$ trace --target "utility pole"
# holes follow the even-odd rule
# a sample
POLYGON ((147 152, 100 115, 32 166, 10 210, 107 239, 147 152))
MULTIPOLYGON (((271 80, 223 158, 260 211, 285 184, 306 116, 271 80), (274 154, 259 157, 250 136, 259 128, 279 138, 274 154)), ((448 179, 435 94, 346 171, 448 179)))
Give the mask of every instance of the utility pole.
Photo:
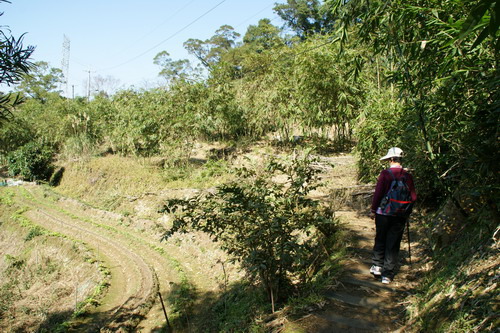
POLYGON ((91 79, 91 72, 93 72, 89 69, 90 70, 84 71, 88 73, 88 83, 87 88, 88 86, 87 93, 87 100, 89 103, 90 99, 90 95, 91 79))
POLYGON ((89 69, 88 74, 88 92, 87 99, 88 103, 90 99, 90 87, 91 73, 90 75, 91 71, 89 69))

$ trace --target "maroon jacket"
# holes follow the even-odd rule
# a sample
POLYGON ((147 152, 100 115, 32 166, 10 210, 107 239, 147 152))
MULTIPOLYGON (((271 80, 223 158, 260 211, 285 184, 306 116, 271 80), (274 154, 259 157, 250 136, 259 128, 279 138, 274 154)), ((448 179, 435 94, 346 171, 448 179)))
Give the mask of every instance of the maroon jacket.
MULTIPOLYGON (((376 187, 372 202, 371 208, 371 212, 375 213, 380 205, 381 201, 388 192, 390 188, 393 178, 387 169, 381 172, 378 178, 376 187)), ((416 202, 417 196, 413 180, 413 176, 399 167, 392 167, 391 170, 395 177, 398 179, 402 177, 403 174, 406 178, 406 182, 410 190, 411 194, 411 198, 412 202, 416 202)))

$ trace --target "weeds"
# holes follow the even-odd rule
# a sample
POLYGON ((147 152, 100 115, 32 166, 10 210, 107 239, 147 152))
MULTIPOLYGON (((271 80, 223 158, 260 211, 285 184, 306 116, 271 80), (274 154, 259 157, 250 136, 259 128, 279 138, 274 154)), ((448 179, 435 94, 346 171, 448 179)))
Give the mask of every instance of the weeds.
POLYGON ((88 258, 88 263, 82 269, 95 271, 95 261, 86 249, 82 252, 83 243, 58 233, 51 232, 35 224, 24 215, 28 208, 16 206, 15 192, 19 193, 23 198, 30 198, 29 193, 24 192, 21 188, 17 188, 10 193, 11 204, 7 207, 2 200, 2 208, 6 208, 0 214, 4 216, 10 216, 7 227, 11 235, 10 239, 15 243, 13 249, 17 248, 22 253, 18 255, 6 254, 4 258, 8 263, 7 268, 3 273, 2 280, 6 282, 0 288, 0 308, 1 328, 8 324, 13 329, 23 330, 28 329, 27 322, 24 318, 28 316, 37 319, 29 321, 32 329, 41 322, 38 332, 61 332, 68 331, 63 327, 70 327, 63 322, 72 317, 72 313, 80 314, 85 312, 88 307, 98 305, 100 298, 106 290, 109 278, 109 270, 101 264, 97 265, 101 280, 90 295, 80 302, 76 309, 51 314, 51 308, 54 301, 59 302, 58 307, 73 303, 73 298, 68 302, 67 298, 71 293, 60 277, 69 275, 68 269, 74 270, 73 264, 81 253, 88 258), (53 246, 55 252, 46 253, 44 249, 53 246), (14 242, 16 238, 24 239, 24 242, 14 242), (50 284, 50 292, 42 293, 50 284), (38 242, 32 242, 36 237, 42 237, 38 242), (68 265, 59 260, 61 256, 68 265), (26 231, 26 236, 20 236, 26 231), (44 244, 40 248, 38 244, 44 244), (37 288, 34 292, 33 286, 37 288), (55 240, 59 240, 56 245, 55 240))
POLYGON ((196 287, 185 278, 183 278, 180 284, 172 284, 172 290, 167 298, 170 305, 172 314, 171 319, 175 326, 190 326, 192 319, 195 302, 197 298, 197 294, 196 287))
POLYGON ((498 270, 500 266, 497 256, 497 251, 488 235, 490 228, 469 218, 468 224, 448 247, 436 250, 433 255, 434 267, 424 278, 414 299, 414 305, 410 307, 411 323, 416 323, 411 331, 458 332, 469 332, 488 331, 495 326, 495 307, 496 299, 495 290, 498 283, 498 270))
POLYGON ((4 257, 6 262, 7 262, 7 273, 11 272, 15 270, 21 269, 25 264, 26 263, 24 259, 19 258, 8 254, 7 253, 4 257))
POLYGON ((40 227, 38 226, 34 226, 30 228, 30 229, 24 240, 27 241, 29 241, 38 236, 40 236, 44 234, 44 230, 40 227))
POLYGON ((266 300, 265 293, 258 292, 253 285, 247 281, 239 281, 228 286, 227 290, 222 293, 215 299, 210 300, 207 307, 211 310, 206 313, 200 315, 200 319, 203 324, 204 329, 209 332, 263 332, 261 326, 256 319, 265 316, 270 310, 270 305, 266 300))

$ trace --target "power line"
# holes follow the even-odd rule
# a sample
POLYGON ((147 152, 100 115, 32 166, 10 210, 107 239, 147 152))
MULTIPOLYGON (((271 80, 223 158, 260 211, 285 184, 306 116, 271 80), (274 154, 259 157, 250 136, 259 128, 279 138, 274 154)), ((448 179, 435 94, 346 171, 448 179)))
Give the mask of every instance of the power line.
POLYGON ((176 36, 180 33, 185 30, 189 27, 214 10, 227 0, 222 0, 217 4, 188 24, 167 38, 158 43, 157 44, 138 55, 132 58, 127 61, 112 67, 101 69, 98 71, 105 71, 117 68, 127 64, 146 54, 147 53, 176 36))
POLYGON ((74 63, 75 63, 83 67, 89 68, 92 67, 90 64, 84 63, 86 62, 78 58, 73 55, 71 57, 71 62, 74 63))
POLYGON ((119 54, 126 50, 130 48, 130 46, 135 44, 141 41, 146 37, 172 19, 183 10, 191 4, 197 0, 192 0, 185 5, 179 9, 173 14, 161 23, 154 28, 152 29, 148 32, 144 34, 133 42, 119 51, 110 56, 111 58, 115 55, 119 54))

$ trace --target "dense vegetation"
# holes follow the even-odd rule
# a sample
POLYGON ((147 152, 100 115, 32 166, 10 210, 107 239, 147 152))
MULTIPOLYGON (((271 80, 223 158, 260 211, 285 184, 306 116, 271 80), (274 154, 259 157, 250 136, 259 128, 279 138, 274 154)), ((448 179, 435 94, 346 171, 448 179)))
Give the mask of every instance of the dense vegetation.
MULTIPOLYGON (((392 146, 399 146, 407 153, 406 164, 414 170, 421 206, 434 209, 450 201, 475 233, 479 230, 490 237, 498 226, 499 147, 498 134, 500 104, 499 47, 499 2, 495 0, 397 1, 288 0, 274 8, 286 25, 281 29, 265 19, 249 27, 242 38, 232 27, 224 25, 209 40, 190 39, 184 44, 187 50, 199 59, 199 65, 190 64, 187 60, 173 60, 165 50, 153 59, 168 84, 151 90, 122 90, 111 96, 102 91, 89 100, 62 98, 56 88, 62 78, 59 71, 40 61, 29 76, 19 76, 29 69, 26 60, 32 49, 22 50, 21 40, 10 39, 2 33, 2 69, 14 70, 16 75, 3 75, 0 79, 9 83, 21 82, 15 89, 26 99, 23 104, 9 109, 10 120, 0 123, 0 155, 10 162, 10 172, 31 179, 48 179, 50 166, 40 166, 32 153, 35 148, 45 153, 53 150, 61 160, 110 153, 131 156, 168 156, 171 164, 182 165, 188 160, 190 148, 197 140, 220 141, 232 144, 257 140, 270 135, 292 145, 294 135, 302 135, 318 149, 333 148, 338 151, 354 149, 359 156, 359 179, 372 182, 381 168, 377 158, 392 146), (13 48, 18 48, 20 58, 12 63, 7 59, 16 59, 3 45, 10 42, 13 48)), ((235 195, 237 188, 222 187, 221 193, 235 195)))

